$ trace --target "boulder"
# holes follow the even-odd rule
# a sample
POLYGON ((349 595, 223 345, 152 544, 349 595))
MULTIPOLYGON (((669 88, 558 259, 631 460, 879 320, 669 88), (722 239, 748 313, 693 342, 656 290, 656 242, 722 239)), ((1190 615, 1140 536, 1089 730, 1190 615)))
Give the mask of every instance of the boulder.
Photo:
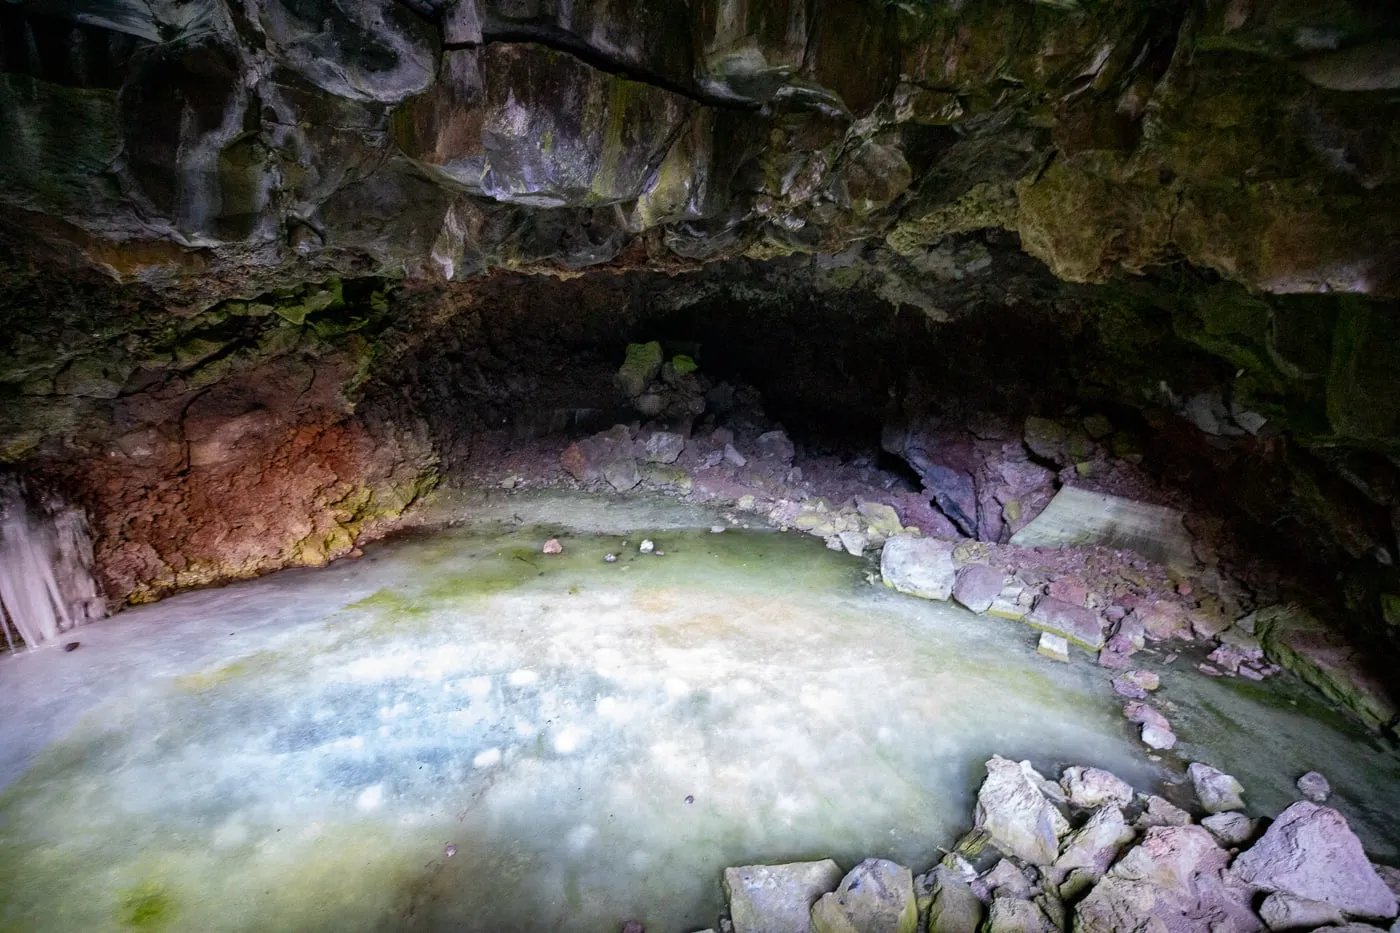
POLYGON ((755 452, 760 459, 777 461, 790 466, 795 455, 795 447, 785 432, 781 430, 773 430, 760 435, 755 441, 755 452))
POLYGON ((1136 832, 1126 821, 1120 806, 1106 805, 1097 810, 1085 824, 1066 839, 1059 857, 1053 865, 1054 876, 1071 876, 1069 881, 1060 887, 1061 896, 1071 898, 1086 889, 1102 877, 1124 846, 1135 838, 1136 832))
POLYGON ((561 466, 581 483, 594 484, 605 481, 617 491, 626 491, 638 485, 641 479, 633 453, 633 441, 628 427, 620 424, 570 445, 561 456, 561 466))
POLYGON ((1188 773, 1203 808, 1210 814, 1243 809, 1244 804, 1241 798, 1243 787, 1235 778, 1212 767, 1196 762, 1188 766, 1188 773))
POLYGON ((1060 838, 1070 830, 1064 817, 1042 792, 1028 762, 1018 763, 996 756, 986 763, 988 776, 979 790, 975 813, 975 827, 988 833, 993 846, 1004 853, 1036 865, 1051 865, 1058 856, 1060 838))
POLYGON ((635 398, 641 395, 656 378, 660 372, 664 359, 663 349, 659 342, 654 341, 643 344, 629 344, 626 349, 625 359, 614 378, 618 387, 628 398, 635 398))
POLYGON ((1238 847, 1249 841, 1253 836, 1257 826, 1256 822, 1240 812, 1228 811, 1213 814, 1204 818, 1200 823, 1223 845, 1229 847, 1238 847))
POLYGON ((1037 904, 1031 901, 1011 898, 997 898, 991 904, 983 930, 987 933, 1059 933, 1059 927, 1052 922, 1037 904))
POLYGON ((992 567, 982 564, 970 564, 959 571, 952 590, 953 599, 973 612, 984 613, 988 611, 1001 592, 1006 576, 992 567))
POLYGON ((1273 893, 1264 899, 1257 912, 1271 931, 1282 931, 1304 929, 1311 930, 1318 927, 1335 925, 1344 922, 1343 914, 1334 906, 1324 902, 1305 899, 1282 893, 1273 893))
POLYGON ((838 540, 845 551, 853 556, 861 557, 870 543, 868 536, 860 532, 852 531, 842 531, 837 534, 838 540))
POLYGON ((950 868, 940 865, 932 871, 932 899, 928 917, 928 933, 977 933, 982 922, 985 911, 984 905, 972 890, 971 886, 950 868))
POLYGON ((1325 776, 1315 771, 1309 771, 1300 777, 1296 783, 1298 790, 1306 799, 1319 804, 1324 803, 1329 797, 1331 793, 1330 784, 1325 776))
POLYGON ((1032 884, 1025 872, 1009 859, 1002 859, 979 879, 980 883, 992 897, 1008 897, 1027 900, 1032 894, 1032 884))
POLYGON ((811 908, 811 928, 814 933, 915 933, 918 920, 912 875, 909 869, 887 860, 870 858, 863 861, 844 877, 835 891, 822 895, 811 908))
POLYGON ((1146 638, 1158 641, 1170 639, 1189 638, 1191 631, 1186 611, 1180 604, 1167 600, 1153 600, 1144 603, 1135 609, 1130 618, 1134 620, 1134 626, 1140 628, 1146 638))
POLYGON ((1136 826, 1141 829, 1150 828, 1156 826, 1183 826, 1188 825, 1192 822, 1190 814, 1160 796, 1152 795, 1147 798, 1145 808, 1136 822, 1136 826))
POLYGON ((835 861, 827 859, 821 861, 729 868, 724 871, 723 884, 735 933, 811 933, 810 921, 812 905, 825 894, 835 889, 843 877, 835 861))
POLYGON ((1344 818, 1338 811, 1303 800, 1284 810, 1259 841, 1237 858, 1232 871, 1241 881, 1260 891, 1276 892, 1330 904, 1351 917, 1386 920, 1396 917, 1397 899, 1372 866, 1344 818))
POLYGON ((956 565, 952 556, 952 544, 934 539, 895 537, 886 542, 881 555, 881 572, 884 582, 899 592, 928 599, 946 600, 950 597, 956 577, 956 565))
POLYGON ((1036 628, 1062 637, 1071 643, 1090 651, 1097 651, 1104 646, 1104 637, 1100 617, 1091 610, 1044 595, 1037 600, 1032 610, 1026 617, 1026 622, 1036 628))
POLYGON ((1160 689, 1160 679, 1158 675, 1152 672, 1137 670, 1132 670, 1113 678, 1112 686, 1115 693, 1126 698, 1141 700, 1146 699, 1148 693, 1160 689))
POLYGON ((665 464, 672 464, 680 457, 686 447, 686 438, 682 433, 660 430, 643 431, 638 440, 639 452, 642 460, 648 463, 665 464))
POLYGON ((1189 825, 1150 828, 1141 842, 1118 861, 1077 907, 1076 933, 1180 933, 1229 929, 1242 933, 1252 933, 1262 928, 1248 903, 1248 890, 1233 884, 1223 871, 1230 857, 1203 827, 1189 825))
POLYGON ((1096 809, 1106 804, 1115 804, 1121 807, 1131 804, 1135 795, 1132 787, 1112 773, 1102 769, 1073 766, 1064 771, 1060 782, 1070 803, 1085 809, 1096 809))

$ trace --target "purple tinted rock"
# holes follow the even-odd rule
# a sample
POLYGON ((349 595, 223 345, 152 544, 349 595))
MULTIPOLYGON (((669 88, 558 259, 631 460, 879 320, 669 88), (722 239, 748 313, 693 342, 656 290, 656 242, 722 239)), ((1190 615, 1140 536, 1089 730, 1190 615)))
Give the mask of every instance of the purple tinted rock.
POLYGON ((1256 844, 1238 857, 1232 869, 1235 876, 1256 890, 1282 893, 1330 904, 1352 917, 1387 920, 1396 916, 1398 902, 1365 855, 1361 843, 1351 831, 1344 817, 1333 809, 1302 800, 1284 810, 1256 844))
POLYGON ((1040 598, 1026 618, 1027 623, 1038 629, 1063 636, 1072 643, 1091 651, 1097 651, 1104 646, 1104 636, 1098 615, 1092 611, 1048 596, 1040 598))
POLYGON ((953 597, 961 604, 972 611, 982 613, 987 612, 1003 588, 1004 576, 1000 571, 986 565, 972 564, 959 570, 952 592, 953 597))

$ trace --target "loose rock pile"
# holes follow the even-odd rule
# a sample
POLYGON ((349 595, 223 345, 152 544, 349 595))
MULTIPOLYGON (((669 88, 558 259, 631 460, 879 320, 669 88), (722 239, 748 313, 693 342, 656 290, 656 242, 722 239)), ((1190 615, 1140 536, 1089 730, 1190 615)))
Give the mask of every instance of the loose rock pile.
POLYGON ((1328 933, 1396 933, 1400 870, 1371 863, 1340 812, 1304 799, 1292 804, 1265 828, 1242 812, 1241 785, 1232 777, 1198 762, 1188 769, 1201 820, 1159 796, 1141 793, 1113 774, 1093 767, 1069 767, 1053 781, 1027 763, 995 757, 986 762, 987 776, 978 793, 973 827, 924 875, 885 859, 867 858, 844 875, 834 860, 734 867, 722 873, 730 913, 718 926, 733 933, 1149 933, 1251 933, 1255 931, 1324 930, 1328 933))

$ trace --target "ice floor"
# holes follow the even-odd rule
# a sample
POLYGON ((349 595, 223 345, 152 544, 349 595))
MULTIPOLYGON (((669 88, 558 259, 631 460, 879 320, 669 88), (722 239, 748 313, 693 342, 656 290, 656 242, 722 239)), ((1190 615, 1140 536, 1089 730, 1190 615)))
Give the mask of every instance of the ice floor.
MULTIPOLYGON (((830 856, 847 865, 867 855, 888 856, 923 871, 968 824, 982 761, 994 752, 1052 767, 1074 762, 1104 766, 1145 788, 1170 775, 1146 757, 1108 689, 1109 674, 1083 656, 1068 666, 1036 657, 1032 630, 869 586, 866 562, 828 551, 813 538, 756 531, 708 532, 716 516, 662 500, 603 500, 554 494, 473 502, 471 523, 373 546, 362 559, 174 598, 80 630, 81 649, 0 657, 0 931, 151 930, 188 931, 615 931, 631 917, 655 933, 710 927, 722 908, 719 874, 724 865, 830 856), (539 554, 551 533, 564 539, 564 556, 539 554), (653 538, 665 557, 638 555, 642 536, 653 538)), ((1400 831, 1400 764, 1289 681, 1249 686, 1164 671, 1164 697, 1174 705, 1185 754, 1235 772, 1257 812, 1275 812, 1291 800, 1291 780, 1309 767, 1325 771, 1372 855, 1395 862, 1400 831)))

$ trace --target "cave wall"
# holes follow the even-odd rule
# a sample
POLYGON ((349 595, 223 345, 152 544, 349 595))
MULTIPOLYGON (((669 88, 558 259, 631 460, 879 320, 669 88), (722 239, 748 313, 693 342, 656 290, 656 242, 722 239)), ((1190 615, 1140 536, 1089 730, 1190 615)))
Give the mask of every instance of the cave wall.
POLYGON ((0 462, 81 490, 99 529, 99 559, 112 595, 129 599, 344 554, 472 453, 473 437, 508 421, 524 432, 575 427, 617 402, 607 372, 620 346, 655 329, 710 344, 715 367, 747 371, 786 419, 802 421, 804 404, 855 433, 949 404, 1047 414, 1075 402, 1115 406, 1139 421, 1153 461, 1170 480, 1291 541, 1341 582, 1347 608, 1377 633, 1397 631, 1396 527, 1400 525, 1400 97, 1400 19, 1384 0, 829 2, 680 3, 279 0, 113 3, 28 0, 0 6, 0 462), (832 341, 788 338, 814 329, 832 341))

